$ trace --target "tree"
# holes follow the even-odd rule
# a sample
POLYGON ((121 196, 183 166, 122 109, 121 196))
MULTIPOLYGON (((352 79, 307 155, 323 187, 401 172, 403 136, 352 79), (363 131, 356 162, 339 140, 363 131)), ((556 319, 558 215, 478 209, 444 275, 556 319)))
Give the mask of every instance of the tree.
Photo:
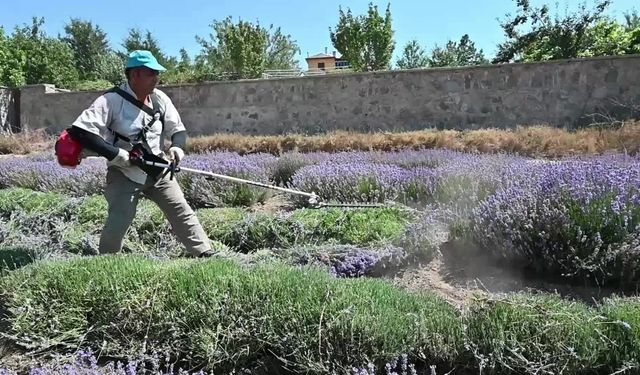
POLYGON ((8 63, 9 55, 7 38, 4 31, 4 27, 0 26, 0 85, 5 85, 6 76, 9 68, 8 63))
POLYGON ((98 72, 97 74, 100 80, 106 81, 114 85, 118 85, 125 81, 124 69, 126 61, 121 55, 113 51, 108 51, 101 59, 98 65, 98 72))
POLYGON ((426 52, 419 44, 417 40, 411 40, 404 46, 403 53, 400 59, 398 59, 397 64, 400 69, 407 69, 418 68, 427 66, 429 62, 427 57, 426 52))
MULTIPOLYGON (((592 10, 587 9, 585 4, 581 5, 578 11, 574 13, 568 13, 561 17, 557 15, 552 19, 549 13, 549 8, 545 5, 539 8, 532 8, 527 0, 517 0, 518 13, 510 20, 504 21, 500 23, 508 40, 498 45, 498 52, 493 62, 498 63, 516 61, 536 61, 578 57, 581 51, 585 50, 586 35, 593 26, 603 19, 603 13, 610 4, 612 0, 599 0, 592 10), (527 26, 531 29, 527 32, 523 32, 519 29, 527 26)), ((507 14, 507 18, 511 16, 507 14)))
POLYGON ((21 27, 16 27, 12 35, 8 40, 8 52, 10 64, 9 72, 5 74, 6 79, 5 84, 12 86, 19 86, 28 84, 51 83, 64 88, 73 88, 79 80, 78 73, 73 63, 74 59, 73 52, 68 44, 58 39, 47 36, 42 29, 44 18, 33 17, 31 25, 25 25, 21 27))
POLYGON ((389 69, 392 56, 395 46, 390 7, 388 3, 384 18, 379 14, 377 6, 369 2, 369 8, 366 16, 362 15, 354 17, 349 7, 346 13, 339 7, 339 20, 334 32, 330 27, 330 37, 333 45, 336 49, 350 64, 355 71, 372 71, 389 69))
POLYGON ((578 52, 578 57, 599 56, 608 56, 629 54, 640 53, 640 27, 631 30, 613 19, 607 18, 600 21, 595 25, 587 30, 585 34, 585 42, 583 47, 578 52))
POLYGON ((110 51, 107 35, 99 26, 93 25, 91 21, 84 21, 76 18, 72 18, 70 23, 64 26, 65 34, 62 40, 69 44, 74 54, 75 67, 78 71, 81 80, 95 80, 104 78, 100 76, 100 66, 102 61, 110 51))
POLYGON ((634 10, 630 12, 626 12, 624 15, 625 19, 625 26, 627 30, 633 30, 639 28, 640 28, 640 16, 636 10, 634 10))
POLYGON ((213 66, 213 70, 218 74, 229 75, 231 79, 240 78, 258 78, 265 69, 267 60, 266 52, 268 43, 268 34, 260 25, 240 20, 234 24, 230 16, 221 21, 215 21, 211 26, 216 34, 210 34, 210 42, 198 36, 197 40, 201 45, 207 61, 213 66))
MULTIPOLYGON (((267 49, 267 56, 266 69, 294 69, 298 67, 298 62, 295 58, 296 54, 300 53, 300 50, 295 40, 293 40, 291 36, 283 34, 279 26, 273 32, 269 32, 269 37, 267 49)), ((273 25, 271 25, 269 30, 273 30, 273 25)))
POLYGON ((180 51, 180 58, 176 66, 172 70, 168 71, 161 76, 162 83, 177 83, 196 82, 196 77, 195 66, 191 58, 186 50, 183 47, 180 51))
POLYGON ((129 52, 136 50, 148 50, 153 54, 161 65, 168 69, 173 68, 177 63, 176 59, 169 56, 164 53, 161 48, 158 41, 149 30, 145 31, 143 37, 143 32, 137 28, 132 28, 128 30, 128 34, 123 41, 122 45, 125 49, 125 53, 120 53, 121 57, 126 58, 129 52))
POLYGON ((453 67, 462 66, 467 66, 487 64, 489 61, 485 58, 482 50, 477 50, 474 43, 467 34, 464 34, 458 43, 449 40, 444 48, 442 48, 437 46, 432 50, 431 55, 428 59, 428 65, 432 67, 444 67, 449 66, 453 67))
POLYGON ((214 32, 210 34, 208 40, 198 36, 196 38, 202 47, 202 54, 196 58, 196 74, 200 76, 211 77, 211 76, 227 78, 257 78, 267 69, 291 69, 298 65, 295 56, 299 49, 295 41, 288 35, 284 35, 279 27, 274 29, 272 24, 268 30, 257 23, 240 20, 235 24, 230 16, 220 21, 215 21, 211 26, 214 32))

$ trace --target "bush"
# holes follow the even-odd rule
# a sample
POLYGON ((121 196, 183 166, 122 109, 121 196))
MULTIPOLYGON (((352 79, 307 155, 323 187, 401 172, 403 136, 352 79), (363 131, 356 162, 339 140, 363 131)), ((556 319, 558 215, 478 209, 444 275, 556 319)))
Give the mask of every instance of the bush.
POLYGON ((288 264, 321 266, 326 267, 332 275, 343 278, 368 276, 375 277, 392 272, 405 264, 406 254, 403 249, 393 246, 382 246, 365 248, 352 245, 328 245, 304 246, 295 246, 291 248, 276 251, 276 256, 280 259, 285 260, 288 264))
POLYGON ((529 268, 541 274, 556 276, 561 275, 570 279, 581 280, 621 287, 632 287, 640 281, 638 245, 640 241, 640 168, 635 164, 616 164, 594 161, 585 162, 569 161, 542 166, 537 174, 520 183, 498 192, 481 203, 472 214, 472 233, 474 238, 489 254, 514 266, 529 268))
POLYGON ((0 160, 0 188, 20 187, 33 190, 47 192, 56 192, 74 196, 80 196, 98 194, 102 193, 106 174, 105 158, 89 158, 83 159, 80 165, 73 169, 60 167, 51 152, 46 152, 24 157, 5 159, 0 160))
POLYGON ((606 317, 609 322, 604 328, 607 336, 617 344, 615 350, 605 353, 606 357, 600 360, 604 362, 608 359, 614 363, 627 363, 635 366, 636 371, 640 370, 640 297, 624 298, 617 297, 605 300, 599 310, 602 315, 606 317))
POLYGON ((1 288, 11 315, 7 332, 17 345, 44 350, 55 348, 73 351, 80 345, 102 349, 102 355, 133 358, 159 351, 190 365, 203 365, 221 372, 260 365, 262 372, 273 373, 283 368, 310 373, 344 372, 350 370, 352 364, 373 362, 379 365, 404 353, 427 363, 453 363, 462 350, 463 331, 458 312, 441 299, 430 294, 411 294, 381 281, 360 279, 337 281, 326 273, 311 269, 297 270, 276 264, 246 269, 229 262, 214 260, 155 261, 131 256, 104 256, 68 261, 51 261, 17 270, 0 280, 1 288))
MULTIPOLYGON (((254 204, 264 202, 269 196, 269 190, 242 183, 230 181, 223 179, 185 172, 179 175, 178 180, 182 187, 186 198, 195 208, 230 206, 250 206, 254 204)), ((275 162, 271 155, 262 155, 251 157, 242 157, 236 154, 221 152, 213 152, 190 157, 184 161, 183 166, 232 177, 264 183, 269 183, 270 165, 275 162)))
POLYGON ((50 217, 55 216, 63 217, 69 214, 68 209, 69 202, 67 197, 58 193, 50 192, 39 192, 23 188, 12 188, 8 189, 0 189, 0 215, 7 217, 18 211, 23 212, 30 216, 35 215, 46 216, 50 217))
POLYGON ((19 247, 14 247, 0 246, 0 276, 4 276, 6 273, 8 271, 19 268, 28 264, 34 261, 36 256, 33 252, 28 249, 19 247))
POLYGON ((91 195, 83 198, 78 205, 75 212, 75 216, 80 224, 98 224, 102 223, 106 220, 108 213, 108 205, 106 200, 103 195, 91 195))
POLYGON ((597 369, 597 373, 613 373, 623 363, 618 360, 632 347, 629 342, 613 341, 604 333, 610 323, 595 310, 580 303, 567 301, 555 296, 516 295, 502 300, 478 300, 470 308, 470 312, 466 320, 468 339, 471 343, 480 366, 485 368, 482 373, 500 374, 507 373, 529 374, 540 373, 550 374, 565 373, 582 373, 589 369, 597 369))
POLYGON ((432 184, 431 180, 432 174, 431 169, 427 168, 406 169, 395 165, 357 161, 341 163, 337 163, 333 160, 300 168, 293 177, 291 185, 295 188, 307 192, 315 192, 323 201, 335 201, 344 203, 359 202, 376 202, 395 201, 400 203, 419 202, 429 200, 432 184))
POLYGON ((382 241, 391 241, 402 234, 406 226, 413 218, 409 212, 396 208, 363 208, 353 209, 328 208, 324 209, 303 209, 295 210, 287 219, 288 226, 293 228, 291 232, 296 236, 295 243, 315 244, 329 242, 358 245, 367 245, 382 241))

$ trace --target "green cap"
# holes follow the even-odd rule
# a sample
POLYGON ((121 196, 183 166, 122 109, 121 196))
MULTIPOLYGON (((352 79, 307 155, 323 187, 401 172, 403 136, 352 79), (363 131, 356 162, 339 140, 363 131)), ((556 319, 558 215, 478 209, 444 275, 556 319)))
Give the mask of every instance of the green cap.
POLYGON ((153 70, 160 71, 166 71, 166 68, 159 64, 157 60, 150 51, 144 50, 135 50, 130 53, 127 61, 126 68, 145 67, 153 70))

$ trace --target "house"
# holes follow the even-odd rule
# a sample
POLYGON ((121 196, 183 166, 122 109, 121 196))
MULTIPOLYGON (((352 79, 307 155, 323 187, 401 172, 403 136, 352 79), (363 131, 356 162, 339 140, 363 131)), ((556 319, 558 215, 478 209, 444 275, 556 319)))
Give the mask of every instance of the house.
POLYGON ((336 51, 333 51, 333 54, 327 54, 326 48, 324 53, 322 53, 307 57, 306 60, 308 67, 308 71, 332 71, 338 69, 342 69, 349 68, 349 63, 344 59, 340 57, 336 57, 336 51))

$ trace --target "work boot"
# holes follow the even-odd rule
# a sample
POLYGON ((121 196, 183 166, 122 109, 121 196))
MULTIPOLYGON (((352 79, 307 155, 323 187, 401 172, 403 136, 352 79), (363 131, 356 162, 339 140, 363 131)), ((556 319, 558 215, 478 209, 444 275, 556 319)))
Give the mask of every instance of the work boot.
POLYGON ((207 250, 196 256, 199 258, 208 258, 216 256, 218 256, 221 254, 217 251, 211 250, 207 250))

